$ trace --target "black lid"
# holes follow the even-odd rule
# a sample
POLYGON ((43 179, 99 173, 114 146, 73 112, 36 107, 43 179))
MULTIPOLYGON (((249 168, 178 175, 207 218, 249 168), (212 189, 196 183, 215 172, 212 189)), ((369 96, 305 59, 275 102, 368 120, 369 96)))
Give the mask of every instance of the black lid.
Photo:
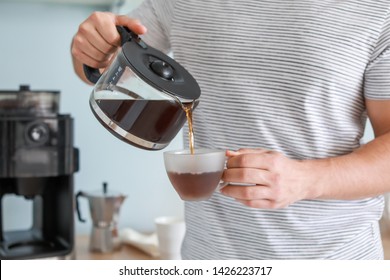
POLYGON ((25 92, 38 93, 47 92, 45 93, 55 94, 55 95, 60 93, 60 91, 58 90, 32 90, 30 89, 30 85, 26 84, 22 84, 20 85, 19 86, 19 90, 0 90, 0 94, 17 94, 25 92))
POLYGON ((54 90, 31 90, 29 85, 21 84, 19 90, 0 90, 0 115, 30 114, 39 115, 50 115, 57 114, 59 106, 60 91, 54 90))
POLYGON ((181 99, 192 100, 197 100, 200 96, 200 88, 197 82, 187 70, 177 62, 162 52, 147 45, 136 35, 132 33, 130 38, 122 46, 122 51, 134 72, 138 75, 146 82, 159 90, 175 96, 181 99))

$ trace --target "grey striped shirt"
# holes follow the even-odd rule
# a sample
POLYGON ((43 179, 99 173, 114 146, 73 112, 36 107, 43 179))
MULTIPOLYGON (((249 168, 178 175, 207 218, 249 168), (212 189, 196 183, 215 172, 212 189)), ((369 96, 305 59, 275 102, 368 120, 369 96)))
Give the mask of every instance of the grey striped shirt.
MULTIPOLYGON (((332 157, 349 153, 360 146, 366 122, 365 99, 390 99, 390 0, 346 0, 342 1, 286 0, 179 0, 175 1, 147 0, 130 15, 141 20, 149 29, 144 38, 150 44, 166 52, 172 51, 176 60, 187 68, 199 82, 202 92, 200 103, 194 113, 195 147, 212 147, 226 149, 236 149, 246 147, 259 147, 275 150, 295 159, 312 159, 332 157)), ((253 209, 242 205, 229 198, 216 193, 209 201, 186 203, 185 208, 187 231, 182 250, 183 259, 382 259, 383 254, 377 222, 383 211, 383 197, 358 200, 302 200, 284 209, 274 210, 253 209)))

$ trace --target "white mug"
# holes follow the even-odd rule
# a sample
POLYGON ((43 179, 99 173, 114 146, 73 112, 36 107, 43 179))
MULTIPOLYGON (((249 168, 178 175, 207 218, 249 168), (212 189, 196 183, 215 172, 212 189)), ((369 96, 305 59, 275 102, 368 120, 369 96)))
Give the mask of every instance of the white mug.
POLYGON ((181 259, 181 247, 185 233, 185 223, 183 219, 178 217, 166 216, 162 216, 155 219, 155 224, 157 233, 158 241, 158 246, 160 255, 160 259, 166 260, 181 259))

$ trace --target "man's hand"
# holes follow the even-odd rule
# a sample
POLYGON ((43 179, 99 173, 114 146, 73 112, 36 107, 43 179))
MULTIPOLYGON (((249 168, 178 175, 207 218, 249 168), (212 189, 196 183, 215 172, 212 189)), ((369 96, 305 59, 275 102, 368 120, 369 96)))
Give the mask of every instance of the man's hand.
POLYGON ((146 27, 141 24, 137 19, 133 19, 126 16, 118 15, 108 12, 93 12, 85 21, 81 23, 78 30, 73 39, 71 50, 75 71, 84 81, 88 82, 85 77, 81 66, 84 64, 94 68, 103 69, 107 67, 120 46, 120 36, 115 26, 125 26, 137 34, 144 34, 146 31, 146 27))
POLYGON ((241 149, 237 151, 226 151, 229 158, 227 162, 227 168, 224 173, 223 180, 231 183, 221 190, 222 193, 235 199, 248 206, 256 208, 284 208, 297 201, 309 197, 309 177, 305 176, 310 173, 300 161, 290 159, 280 153, 261 149, 241 149), (240 184, 235 186, 234 183, 240 184))

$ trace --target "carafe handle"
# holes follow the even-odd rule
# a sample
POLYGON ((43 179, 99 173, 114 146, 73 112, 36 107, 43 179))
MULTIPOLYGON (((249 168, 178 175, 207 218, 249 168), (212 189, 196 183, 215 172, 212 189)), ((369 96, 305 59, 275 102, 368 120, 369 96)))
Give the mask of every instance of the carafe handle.
MULTIPOLYGON (((137 39, 138 35, 133 32, 126 27, 124 26, 116 26, 116 28, 121 38, 121 46, 122 46, 127 42, 133 39, 137 39)), ((94 84, 96 84, 102 74, 100 73, 99 69, 88 66, 84 64, 83 65, 83 70, 85 75, 88 80, 94 84)))
POLYGON ((80 196, 84 196, 84 193, 81 191, 79 191, 76 195, 76 209, 79 221, 84 222, 86 222, 86 220, 82 218, 80 209, 79 204, 79 198, 80 196))

